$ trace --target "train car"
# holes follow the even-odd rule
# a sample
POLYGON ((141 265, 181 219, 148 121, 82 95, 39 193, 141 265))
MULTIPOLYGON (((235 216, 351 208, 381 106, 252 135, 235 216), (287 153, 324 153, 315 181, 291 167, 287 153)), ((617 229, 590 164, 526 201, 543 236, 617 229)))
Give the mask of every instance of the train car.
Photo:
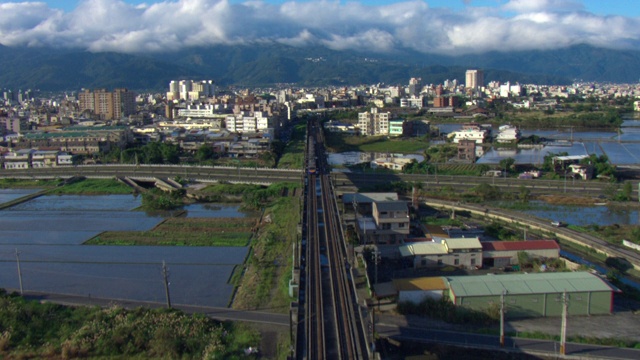
POLYGON ((314 135, 309 135, 308 140, 307 146, 308 150, 307 157, 307 168, 308 174, 316 174, 317 172, 316 160, 315 149, 315 140, 313 136, 314 135))

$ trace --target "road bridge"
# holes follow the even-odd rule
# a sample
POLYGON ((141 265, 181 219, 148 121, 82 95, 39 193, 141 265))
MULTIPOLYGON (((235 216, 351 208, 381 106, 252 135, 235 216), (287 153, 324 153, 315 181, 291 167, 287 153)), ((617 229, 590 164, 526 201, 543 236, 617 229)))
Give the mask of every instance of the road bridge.
MULTIPOLYGON (((195 182, 211 182, 250 183, 267 185, 278 182, 303 182, 304 172, 300 169, 247 168, 241 167, 180 165, 158 165, 110 164, 102 165, 62 166, 49 168, 0 170, 0 178, 25 178, 32 179, 69 178, 75 176, 83 176, 89 178, 110 178, 117 177, 143 180, 180 178, 195 182)), ((462 191, 483 183, 498 187, 501 191, 519 193, 523 187, 530 190, 532 195, 551 194, 562 194, 598 197, 610 191, 611 183, 607 182, 565 179, 559 180, 529 179, 521 179, 498 177, 491 177, 411 174, 343 172, 334 171, 330 175, 334 184, 338 186, 351 186, 359 188, 384 184, 397 181, 422 184, 424 189, 436 189, 449 188, 462 191)), ((638 200, 638 181, 632 181, 633 198, 638 200)))

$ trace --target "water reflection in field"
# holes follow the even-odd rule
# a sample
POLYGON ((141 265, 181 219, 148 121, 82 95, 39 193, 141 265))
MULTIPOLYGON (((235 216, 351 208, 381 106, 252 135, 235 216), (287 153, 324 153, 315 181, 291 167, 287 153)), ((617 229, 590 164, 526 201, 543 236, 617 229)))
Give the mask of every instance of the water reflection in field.
MULTIPOLYGON (((130 195, 111 195, 106 196, 46 196, 38 198, 0 212, 0 287, 18 289, 16 250, 20 252, 21 268, 24 289, 28 290, 146 301, 164 301, 164 287, 161 269, 162 261, 166 261, 170 274, 172 301, 176 304, 226 306, 233 288, 227 281, 234 267, 242 263, 248 248, 242 247, 93 246, 79 245, 104 230, 150 230, 164 218, 158 215, 150 216, 144 212, 131 210, 140 206, 140 199, 130 195)), ((241 217, 247 215, 233 206, 225 205, 203 206, 186 207, 188 216, 209 217, 241 217)), ((0 190, 0 200, 13 195, 11 191, 0 190)))
POLYGON ((0 189, 0 204, 8 202, 34 193, 40 190, 38 189, 0 189))
POLYGON ((602 226, 615 224, 624 225, 638 225, 640 222, 640 214, 638 209, 620 208, 611 208, 607 206, 591 206, 593 207, 579 206, 552 205, 541 202, 532 202, 532 208, 521 211, 540 218, 556 221, 560 221, 565 223, 584 226, 593 224, 602 226))

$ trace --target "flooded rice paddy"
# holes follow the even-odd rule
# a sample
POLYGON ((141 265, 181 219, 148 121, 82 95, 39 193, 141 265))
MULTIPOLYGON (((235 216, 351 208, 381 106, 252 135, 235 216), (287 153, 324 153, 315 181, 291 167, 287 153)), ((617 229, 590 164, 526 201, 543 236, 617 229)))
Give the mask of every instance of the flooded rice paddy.
MULTIPOLYGON (((162 261, 166 262, 170 275, 170 286, 172 302, 176 304, 211 306, 227 306, 233 287, 226 283, 235 266, 242 263, 248 251, 246 247, 126 246, 88 246, 81 243, 104 231, 143 231, 151 229, 165 218, 161 215, 155 215, 133 210, 140 206, 140 199, 130 195, 110 195, 106 196, 43 196, 10 208, 0 211, 0 288, 19 289, 16 249, 19 255, 24 290, 131 300, 158 302, 165 302, 164 284, 162 274, 162 261)), ((185 207, 187 217, 243 217, 248 215, 238 210, 238 206, 215 204, 198 204, 185 207)), ((6 202, 30 193, 14 190, 0 190, 0 201, 6 202)))

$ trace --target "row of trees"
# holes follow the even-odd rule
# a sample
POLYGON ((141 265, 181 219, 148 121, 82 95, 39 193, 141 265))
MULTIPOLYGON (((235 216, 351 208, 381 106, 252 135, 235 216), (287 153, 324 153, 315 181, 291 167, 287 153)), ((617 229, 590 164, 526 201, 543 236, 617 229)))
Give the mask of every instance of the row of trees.
MULTIPOLYGON (((115 147, 110 152, 98 154, 98 160, 104 163, 139 164, 177 164, 186 161, 186 162, 204 165, 214 165, 218 162, 225 162, 227 163, 233 160, 220 158, 220 154, 215 152, 211 144, 203 144, 194 152, 186 152, 177 144, 166 142, 151 142, 144 145, 138 145, 122 149, 115 147)), ((255 164, 262 166, 272 167, 276 165, 277 160, 282 154, 284 150, 284 144, 279 141, 273 141, 271 151, 265 152, 259 155, 258 158, 253 160, 255 164)))

